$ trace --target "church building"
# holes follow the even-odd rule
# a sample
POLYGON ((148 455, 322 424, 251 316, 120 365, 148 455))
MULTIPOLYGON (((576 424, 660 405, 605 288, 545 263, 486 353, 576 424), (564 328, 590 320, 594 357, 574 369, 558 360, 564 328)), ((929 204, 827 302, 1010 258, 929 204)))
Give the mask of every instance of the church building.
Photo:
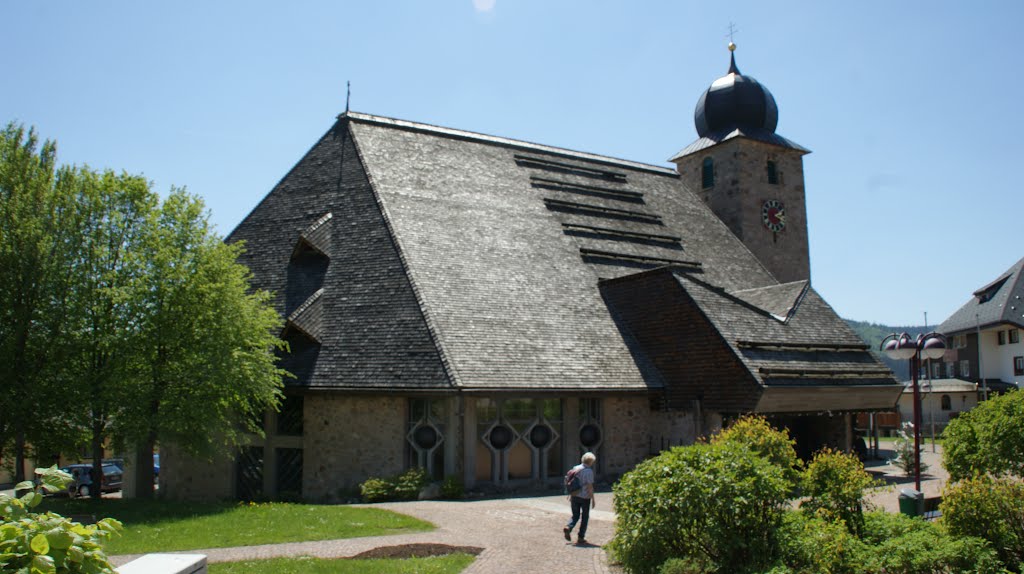
POLYGON ((700 97, 694 114, 698 138, 671 158, 671 168, 442 127, 346 111, 226 239, 244 242, 255 287, 275 293, 274 304, 287 321, 281 336, 291 346, 281 365, 295 376, 287 381, 282 409, 265 417, 266 436, 212 463, 190 461, 165 447, 161 488, 165 496, 339 500, 369 477, 386 477, 420 465, 436 478, 457 477, 469 488, 504 488, 557 482, 585 450, 597 453, 599 476, 610 480, 669 446, 692 443, 744 413, 759 413, 792 431, 803 457, 824 446, 850 450, 853 413, 893 409, 902 390, 890 372, 811 286, 802 160, 808 150, 775 133, 779 111, 770 92, 752 77, 741 74, 731 54, 731 66, 700 97))

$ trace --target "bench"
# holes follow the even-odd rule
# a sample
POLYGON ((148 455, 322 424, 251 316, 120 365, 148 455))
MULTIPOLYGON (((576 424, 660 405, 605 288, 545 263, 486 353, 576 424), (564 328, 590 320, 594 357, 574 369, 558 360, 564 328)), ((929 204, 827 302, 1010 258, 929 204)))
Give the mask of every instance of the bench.
POLYGON ((118 574, 207 574, 207 563, 206 556, 201 554, 147 554, 139 558, 117 568, 118 574))

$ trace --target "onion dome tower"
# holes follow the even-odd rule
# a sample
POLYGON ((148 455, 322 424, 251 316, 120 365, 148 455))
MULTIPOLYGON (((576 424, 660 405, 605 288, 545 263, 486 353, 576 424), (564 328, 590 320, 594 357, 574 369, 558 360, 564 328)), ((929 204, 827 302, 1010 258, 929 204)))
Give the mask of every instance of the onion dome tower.
POLYGON ((700 197, 781 283, 810 279, 810 272, 802 157, 810 151, 775 133, 780 112, 772 93, 755 79, 740 72, 735 59, 736 44, 729 42, 730 65, 726 75, 716 79, 698 100, 693 121, 699 138, 672 158, 684 183, 700 197))

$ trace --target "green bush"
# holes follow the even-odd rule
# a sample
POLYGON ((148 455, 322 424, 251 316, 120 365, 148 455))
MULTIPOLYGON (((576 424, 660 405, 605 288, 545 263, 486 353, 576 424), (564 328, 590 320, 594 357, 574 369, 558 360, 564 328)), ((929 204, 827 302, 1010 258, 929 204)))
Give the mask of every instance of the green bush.
POLYGON ((975 478, 963 480, 946 488, 941 506, 943 523, 950 533, 960 536, 975 536, 989 541, 1005 565, 1018 571, 1024 570, 1024 484, 1019 480, 982 475, 975 478))
POLYGON ((816 515, 800 512, 787 512, 780 533, 781 559, 785 567, 776 569, 780 574, 784 572, 799 574, 850 574, 859 572, 856 566, 865 550, 865 545, 850 532, 843 523, 826 520, 816 515))
POLYGON ((617 518, 615 535, 609 546, 611 553, 628 571, 639 574, 653 573, 670 558, 686 558, 710 564, 713 570, 735 573, 760 571, 773 562, 778 554, 777 530, 782 520, 789 485, 781 468, 756 455, 748 448, 733 441, 727 441, 674 448, 640 464, 616 483, 614 501, 617 518))
POLYGON ((865 527, 862 539, 865 544, 865 553, 859 557, 861 572, 893 574, 941 573, 1003 573, 1002 565, 995 551, 981 538, 954 536, 935 523, 908 517, 903 514, 880 512, 865 512, 865 527))
POLYGON ((790 436, 787 429, 780 430, 775 428, 763 417, 755 415, 747 415, 737 420, 727 428, 715 435, 712 440, 712 444, 733 443, 742 445, 783 469, 787 480, 795 487, 798 483, 800 478, 799 471, 802 464, 795 451, 795 441, 790 436))
POLYGON ((951 421, 944 432, 943 451, 943 463, 952 480, 959 480, 986 473, 1024 477, 1024 392, 1015 391, 985 401, 951 421))
POLYGON ((688 557, 686 558, 671 558, 662 564, 658 570, 658 574, 707 574, 715 572, 706 560, 697 558, 688 557))
POLYGON ((113 574, 114 570, 101 547, 107 538, 121 531, 122 525, 117 520, 106 518, 91 526, 81 525, 53 512, 42 514, 30 512, 43 501, 43 492, 55 493, 66 489, 73 477, 53 467, 35 470, 41 484, 37 487, 30 480, 16 485, 15 491, 30 491, 19 498, 0 493, 0 566, 3 572, 54 574, 74 573, 113 574))
POLYGON ((842 522, 852 534, 860 535, 863 529, 864 490, 875 483, 862 464, 855 455, 842 453, 826 448, 816 454, 802 474, 801 486, 804 495, 808 497, 800 506, 804 510, 830 522, 842 522))
POLYGON ((906 574, 935 573, 950 574, 979 572, 995 574, 1003 571, 997 555, 983 539, 972 537, 955 537, 933 523, 900 515, 881 512, 866 512, 863 537, 857 538, 839 523, 826 521, 804 513, 789 512, 780 531, 783 564, 772 570, 773 574, 906 574))
POLYGON ((394 480, 395 488, 395 495, 401 500, 414 500, 418 498, 420 492, 429 482, 429 478, 425 469, 421 467, 414 467, 397 476, 394 480))
POLYGON ((452 476, 448 476, 441 482, 441 492, 444 499, 461 499, 465 497, 465 489, 462 481, 458 477, 452 476))
POLYGON ((366 501, 371 503, 388 501, 396 499, 396 492, 394 483, 389 480, 371 477, 359 485, 361 497, 366 501))
POLYGON ((384 479, 372 477, 360 484, 360 493, 365 502, 381 502, 395 500, 414 500, 418 498, 420 492, 429 482, 426 470, 420 467, 414 467, 394 477, 384 479))

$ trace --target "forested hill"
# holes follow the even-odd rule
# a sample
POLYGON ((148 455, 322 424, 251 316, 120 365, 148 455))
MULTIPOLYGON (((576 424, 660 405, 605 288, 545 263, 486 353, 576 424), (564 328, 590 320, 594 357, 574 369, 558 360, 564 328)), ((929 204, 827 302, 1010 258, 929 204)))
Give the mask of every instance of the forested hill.
POLYGON ((909 380, 908 368, 908 361, 893 360, 878 351, 880 343, 889 334, 906 332, 915 337, 919 334, 924 332, 925 326, 891 326, 845 319, 847 323, 864 341, 875 355, 895 373, 897 380, 909 380))

